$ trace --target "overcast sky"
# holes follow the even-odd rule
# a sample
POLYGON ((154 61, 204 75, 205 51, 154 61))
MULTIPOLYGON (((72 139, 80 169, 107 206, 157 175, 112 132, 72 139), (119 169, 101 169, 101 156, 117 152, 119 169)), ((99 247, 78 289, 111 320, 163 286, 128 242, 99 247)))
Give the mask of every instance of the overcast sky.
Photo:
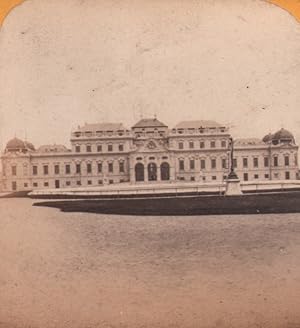
POLYGON ((79 0, 28 0, 12 11, 6 19, 0 31, 0 133, 2 146, 15 135, 33 142, 36 146, 46 143, 62 143, 68 146, 71 128, 86 122, 122 122, 129 127, 141 117, 153 117, 155 113, 159 119, 171 127, 181 120, 196 119, 212 119, 230 126, 233 137, 262 137, 267 133, 284 127, 292 131, 300 141, 300 24, 284 10, 260 0, 213 0, 199 1, 153 0, 123 1, 79 0))

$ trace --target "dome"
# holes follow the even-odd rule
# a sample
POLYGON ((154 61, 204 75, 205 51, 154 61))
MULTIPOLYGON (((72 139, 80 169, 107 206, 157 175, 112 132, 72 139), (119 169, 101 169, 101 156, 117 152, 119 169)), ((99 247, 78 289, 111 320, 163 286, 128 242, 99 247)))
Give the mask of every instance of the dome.
POLYGON ((295 142, 294 137, 292 133, 282 128, 273 135, 272 141, 275 142, 295 142))
POLYGON ((29 142, 25 141, 22 140, 15 137, 9 141, 8 142, 6 146, 6 151, 12 151, 10 152, 18 151, 25 152, 29 150, 34 151, 35 149, 33 144, 29 142))
POLYGON ((9 141, 8 142, 6 146, 6 148, 8 151, 13 150, 26 150, 26 147, 25 142, 15 137, 16 138, 14 138, 9 141))
POLYGON ((35 148, 34 145, 32 143, 25 141, 24 143, 27 149, 28 147, 29 150, 33 150, 34 152, 35 148))
POLYGON ((273 134, 269 133, 270 134, 265 135, 262 140, 263 142, 267 143, 271 141, 273 137, 273 134))

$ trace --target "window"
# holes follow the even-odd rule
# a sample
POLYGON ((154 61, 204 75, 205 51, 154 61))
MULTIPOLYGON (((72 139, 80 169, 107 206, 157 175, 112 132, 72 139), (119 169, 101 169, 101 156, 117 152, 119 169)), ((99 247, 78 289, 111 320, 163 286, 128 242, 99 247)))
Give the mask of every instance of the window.
POLYGON ((264 157, 264 167, 269 167, 269 158, 268 157, 264 157))
POLYGON ((248 158, 243 158, 243 167, 246 168, 248 167, 248 158))
POLYGON ((248 181, 248 173, 244 173, 243 175, 243 179, 244 181, 248 181))
POLYGON ((27 176, 28 174, 28 167, 27 163, 24 163, 23 166, 23 172, 24 176, 27 176))
POLYGON ((79 174, 81 173, 81 164, 76 164, 76 173, 79 174))
POLYGON ((216 146, 216 142, 215 141, 211 141, 210 143, 210 147, 213 148, 217 147, 216 146))
POLYGON ((254 179, 259 179, 259 175, 258 174, 254 174, 254 179))
POLYGON ((59 174, 60 172, 60 168, 58 164, 57 163, 54 167, 54 172, 55 174, 59 174))
POLYGON ((211 159, 211 167, 212 169, 216 169, 216 159, 211 159))
POLYGON ((102 152, 102 145, 97 145, 97 152, 102 152))
POLYGON ((212 176, 212 180, 217 180, 217 177, 216 176, 212 176))
POLYGON ((264 177, 265 175, 265 179, 269 179, 269 174, 265 174, 264 177))
POLYGON ((77 180, 76 183, 79 187, 81 185, 81 181, 79 180, 77 180))
POLYGON ((178 144, 178 148, 181 149, 185 148, 184 147, 184 146, 183 142, 179 142, 178 144))
POLYGON ((44 186, 47 187, 49 186, 49 183, 48 182, 44 182, 44 186))
POLYGON ((92 185, 92 180, 88 180, 87 183, 88 185, 92 185))
POLYGON ((66 174, 70 174, 71 173, 71 169, 70 164, 66 164, 65 167, 65 172, 66 174))
POLYGON ((102 173, 103 166, 102 163, 98 163, 97 168, 98 166, 98 173, 102 173))
POLYGON ((258 158, 253 158, 253 167, 257 168, 258 166, 258 158))
POLYGON ((286 171, 288 172, 285 172, 285 179, 289 180, 290 178, 290 172, 286 171))
POLYGON ((195 168, 195 161, 196 160, 192 159, 190 161, 190 170, 194 170, 195 168))
POLYGON ((227 168, 227 161, 224 157, 222 160, 222 168, 225 169, 227 168))
POLYGON ((80 145, 76 145, 75 148, 75 152, 79 153, 80 151, 80 145))
POLYGON ((98 180, 98 184, 101 185, 103 184, 103 180, 98 180))
POLYGON ((237 158, 234 158, 233 161, 233 168, 237 168, 237 158))
POLYGON ((185 160, 181 159, 179 161, 179 170, 182 170, 183 172, 184 168, 184 161, 185 160))
POLYGON ((276 155, 273 159, 274 167, 277 167, 278 165, 278 158, 276 155))
POLYGON ((71 185, 70 181, 66 181, 66 186, 70 186, 71 185))
POLYGON ((113 184, 114 182, 114 180, 109 180, 109 184, 113 184))
POLYGON ((34 182, 33 185, 33 187, 38 187, 38 183, 36 182, 34 182))
POLYGON ((195 181, 195 177, 193 176, 191 177, 190 178, 191 181, 195 181))
POLYGON ((285 156, 284 157, 285 166, 289 166, 289 156, 287 155, 285 156))
POLYGON ((204 175, 202 178, 203 181, 206 181, 206 177, 204 175))
POLYGON ((119 151, 124 151, 124 146, 125 145, 121 144, 119 146, 119 151))
POLYGON ((194 143, 195 142, 191 141, 189 143, 189 148, 192 149, 194 148, 194 143))
POLYGON ((28 187, 28 183, 24 183, 24 187, 27 188, 28 187))
POLYGON ((222 148, 226 148, 226 141, 224 140, 221 141, 221 146, 222 148))
POLYGON ((49 172, 48 165, 44 165, 43 167, 43 171, 44 175, 48 175, 49 172))
POLYGON ((200 163, 201 169, 205 169, 206 167, 206 163, 205 159, 201 159, 200 163))
POLYGON ((91 145, 87 145, 86 148, 86 152, 91 152, 91 145))
POLYGON ((13 167, 12 165, 12 175, 15 176, 17 175, 17 168, 15 164, 13 167))
POLYGON ((111 174, 113 171, 113 163, 111 162, 109 163, 108 164, 108 170, 111 174))
POLYGON ((113 146, 114 145, 110 144, 108 146, 108 151, 111 152, 113 151, 113 146))
POLYGON ((87 163, 87 173, 92 173, 92 164, 91 163, 87 163))
POLYGON ((200 141, 200 147, 201 149, 205 148, 205 142, 204 141, 200 141))
POLYGON ((124 168, 124 162, 119 162, 119 171, 120 173, 124 173, 125 169, 124 168))

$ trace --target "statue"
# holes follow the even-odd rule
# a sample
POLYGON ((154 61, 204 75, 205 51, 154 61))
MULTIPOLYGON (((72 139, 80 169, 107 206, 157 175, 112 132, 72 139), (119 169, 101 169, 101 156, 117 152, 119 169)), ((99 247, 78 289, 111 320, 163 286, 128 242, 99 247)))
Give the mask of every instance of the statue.
POLYGON ((228 179, 238 179, 238 177, 234 170, 234 159, 233 155, 234 151, 234 143, 233 138, 230 138, 229 141, 230 160, 230 171, 228 175, 228 179))

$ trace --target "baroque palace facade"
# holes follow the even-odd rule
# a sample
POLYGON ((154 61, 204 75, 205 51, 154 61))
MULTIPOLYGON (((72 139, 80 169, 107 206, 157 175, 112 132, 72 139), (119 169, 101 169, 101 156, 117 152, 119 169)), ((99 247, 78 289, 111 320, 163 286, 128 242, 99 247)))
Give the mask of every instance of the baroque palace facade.
MULTIPOLYGON (((71 150, 61 145, 45 145, 36 149, 31 143, 15 138, 9 141, 1 157, 2 163, 2 191, 13 191, 52 188, 65 188, 85 186, 98 186, 119 183, 131 183, 189 181, 197 181, 202 183, 221 182, 225 180, 229 171, 230 145, 231 138, 228 128, 213 121, 183 121, 171 129, 155 118, 142 119, 130 129, 125 128, 122 124, 112 123, 86 124, 71 133, 71 150)), ((261 139, 238 139, 234 141, 234 167, 241 181, 298 179, 298 148, 292 134, 286 130, 282 129, 274 134, 270 134, 261 139)))

